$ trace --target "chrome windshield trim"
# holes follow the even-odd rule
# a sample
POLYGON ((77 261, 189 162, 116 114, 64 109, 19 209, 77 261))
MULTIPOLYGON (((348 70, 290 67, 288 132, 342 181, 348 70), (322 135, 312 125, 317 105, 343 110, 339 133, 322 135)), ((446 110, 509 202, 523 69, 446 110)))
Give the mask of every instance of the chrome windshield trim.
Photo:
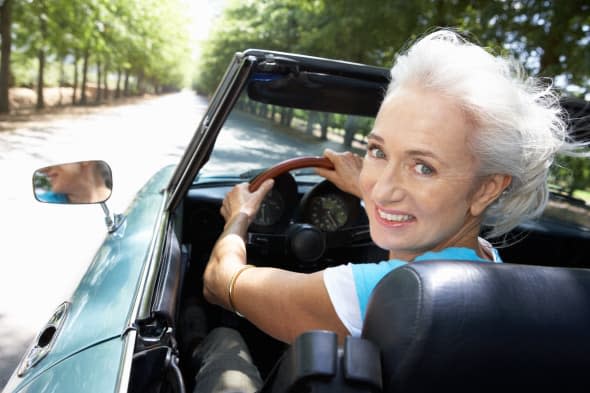
POLYGON ((169 215, 165 208, 167 199, 165 194, 159 210, 159 216, 154 228, 154 232, 145 261, 137 289, 134 296, 134 303, 127 320, 127 329, 134 327, 136 319, 144 319, 149 317, 151 305, 151 295, 155 286, 155 280, 157 276, 162 249, 163 242, 165 238, 165 229, 167 225, 169 215))
POLYGON ((228 67, 225 74, 212 99, 208 109, 173 174, 167 189, 169 191, 167 209, 170 211, 174 211, 186 194, 199 170, 206 163, 213 148, 214 142, 225 120, 231 111, 241 92, 246 84, 257 62, 257 58, 253 56, 246 56, 238 52, 228 67))
POLYGON ((136 339, 137 334, 136 330, 132 329, 126 332, 122 337, 124 341, 124 346, 122 354, 122 358, 119 364, 123 364, 122 365, 119 370, 119 374, 117 380, 117 385, 114 392, 123 393, 127 393, 129 389, 129 385, 136 339))

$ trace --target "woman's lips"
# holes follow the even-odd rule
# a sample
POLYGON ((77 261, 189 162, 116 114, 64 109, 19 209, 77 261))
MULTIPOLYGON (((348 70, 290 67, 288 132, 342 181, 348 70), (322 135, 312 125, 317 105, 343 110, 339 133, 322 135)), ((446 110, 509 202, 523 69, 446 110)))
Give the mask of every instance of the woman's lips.
POLYGON ((383 225, 391 227, 397 227, 404 226, 416 221, 416 218, 412 215, 404 212, 388 210, 381 209, 377 207, 375 209, 376 213, 375 215, 378 221, 383 225))

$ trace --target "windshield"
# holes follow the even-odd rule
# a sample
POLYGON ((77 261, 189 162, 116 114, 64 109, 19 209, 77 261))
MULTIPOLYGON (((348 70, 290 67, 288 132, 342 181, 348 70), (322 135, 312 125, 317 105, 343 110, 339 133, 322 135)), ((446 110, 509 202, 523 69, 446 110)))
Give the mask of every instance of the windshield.
POLYGON ((240 97, 221 130, 209 161, 201 171, 201 175, 208 176, 230 175, 235 176, 251 171, 261 170, 287 159, 307 155, 321 156, 325 148, 329 148, 338 151, 348 150, 364 155, 366 136, 372 128, 374 119, 370 117, 296 109, 283 106, 266 104, 249 99, 245 91, 240 97))

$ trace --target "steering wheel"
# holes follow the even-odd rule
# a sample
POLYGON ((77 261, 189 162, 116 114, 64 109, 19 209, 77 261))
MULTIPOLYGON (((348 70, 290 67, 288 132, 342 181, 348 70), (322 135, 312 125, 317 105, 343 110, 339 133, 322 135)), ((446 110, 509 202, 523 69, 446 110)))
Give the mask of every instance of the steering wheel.
POLYGON ((286 172, 297 169, 312 167, 319 167, 329 169, 335 169, 331 161, 324 157, 310 156, 304 156, 285 160, 267 169, 258 175, 250 182, 249 191, 252 192, 256 191, 265 180, 276 177, 286 172))
MULTIPOLYGON (((283 235, 250 234, 249 238, 253 244, 258 244, 262 246, 279 241, 281 250, 285 248, 300 261, 305 264, 315 262, 323 256, 327 249, 345 247, 362 242, 370 241, 370 236, 368 226, 364 225, 340 230, 335 232, 327 233, 310 224, 304 223, 293 223, 283 235)), ((265 180, 276 177, 286 172, 296 169, 312 167, 319 167, 329 169, 334 169, 333 163, 324 157, 310 156, 303 156, 281 162, 267 169, 251 180, 249 188, 250 192, 256 191, 265 180)))

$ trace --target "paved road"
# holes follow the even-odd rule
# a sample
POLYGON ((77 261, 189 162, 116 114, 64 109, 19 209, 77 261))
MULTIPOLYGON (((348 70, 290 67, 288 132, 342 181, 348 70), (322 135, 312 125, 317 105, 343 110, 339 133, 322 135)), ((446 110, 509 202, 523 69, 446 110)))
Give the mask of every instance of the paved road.
POLYGON ((151 99, 137 104, 94 110, 84 115, 62 115, 55 118, 24 123, 15 130, 7 131, 8 123, 0 123, 0 179, 2 183, 0 199, 0 243, 0 391, 5 384, 27 346, 58 304, 68 299, 87 267, 94 253, 105 235, 102 210, 97 206, 60 206, 37 203, 32 196, 31 175, 36 168, 55 163, 91 159, 104 159, 112 166, 114 177, 114 191, 108 207, 118 212, 124 211, 132 196, 145 182, 154 171, 166 164, 178 161, 206 107, 205 100, 188 91, 151 99))

